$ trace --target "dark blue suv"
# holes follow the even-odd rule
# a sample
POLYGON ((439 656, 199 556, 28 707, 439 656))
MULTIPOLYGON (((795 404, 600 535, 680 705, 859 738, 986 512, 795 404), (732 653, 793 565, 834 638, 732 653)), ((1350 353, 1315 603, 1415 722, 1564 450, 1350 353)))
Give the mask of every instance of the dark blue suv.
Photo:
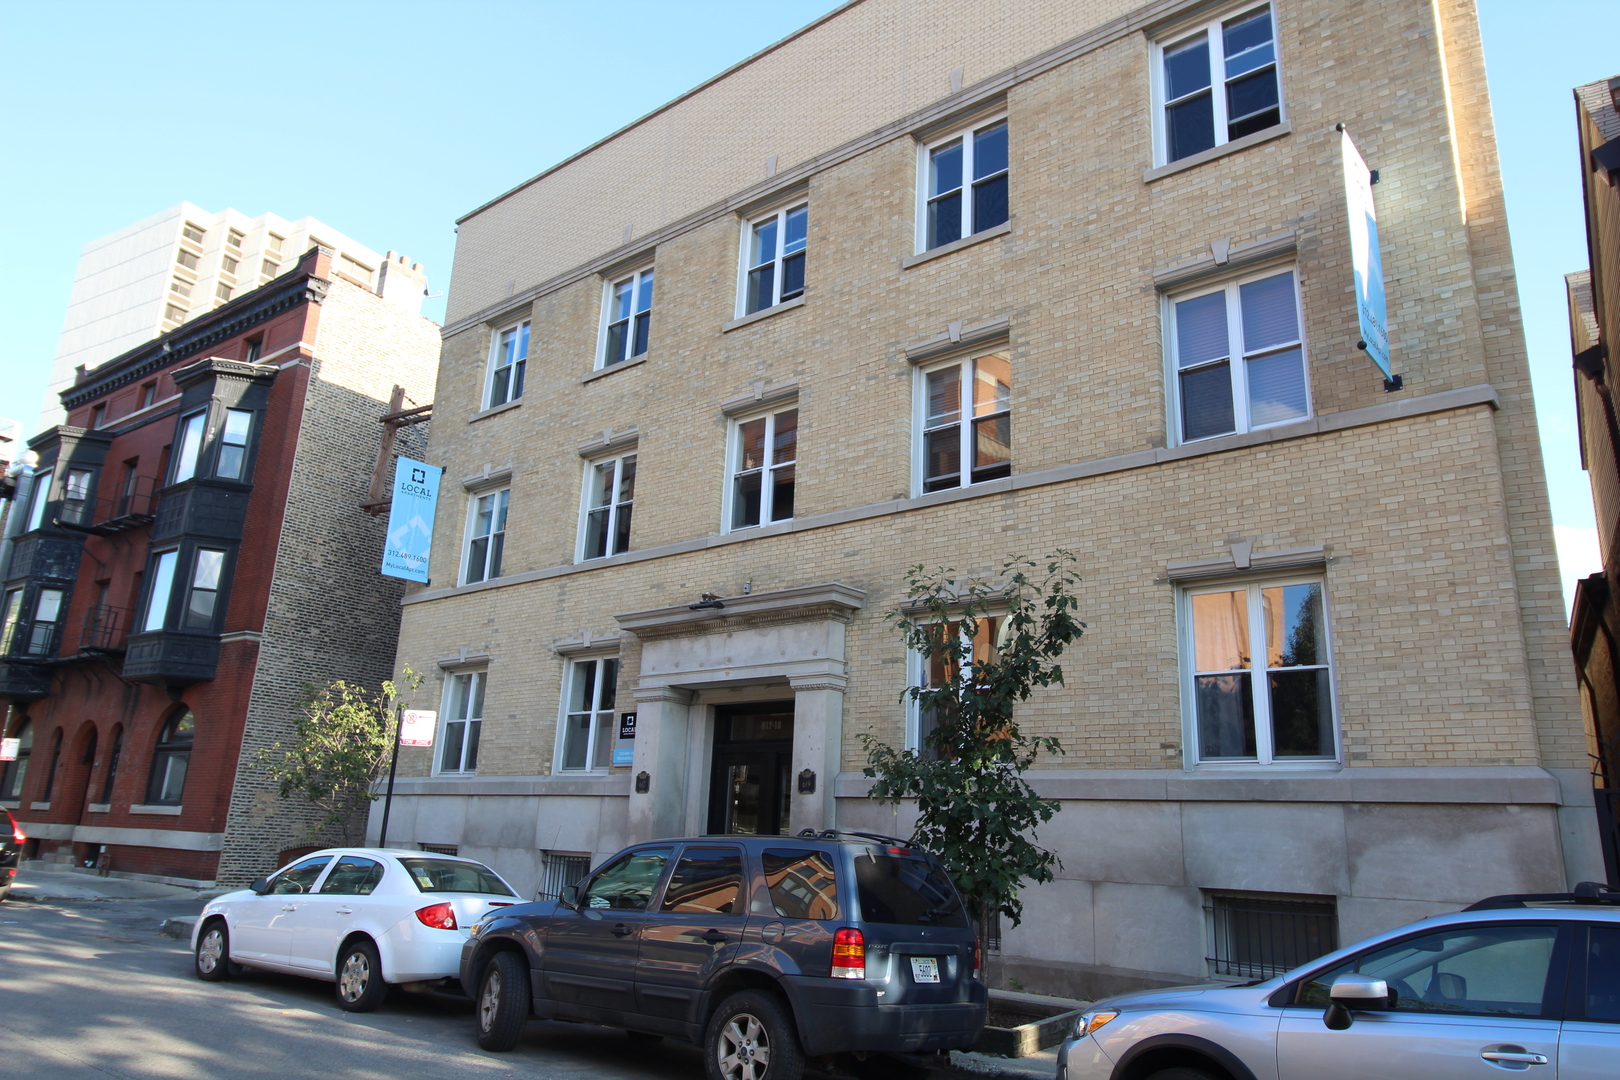
POLYGON ((978 976, 979 946, 961 899, 934 856, 891 837, 831 831, 787 836, 713 836, 647 842, 620 852, 556 900, 505 908, 475 924, 462 955, 461 982, 475 1000, 478 1041, 487 1050, 513 1049, 531 1016, 623 1027, 639 1040, 670 1036, 702 1046, 708 1075, 715 1080, 798 1080, 807 1060, 852 1054, 858 1067, 879 1054, 936 1052, 972 1046, 986 1021, 987 993, 978 976))

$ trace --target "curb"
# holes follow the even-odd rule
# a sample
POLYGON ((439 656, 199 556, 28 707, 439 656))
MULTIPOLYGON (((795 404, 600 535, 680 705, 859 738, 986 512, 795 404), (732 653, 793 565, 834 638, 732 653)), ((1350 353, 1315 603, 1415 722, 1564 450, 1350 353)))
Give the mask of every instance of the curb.
POLYGON ((195 918, 168 918, 159 926, 158 933, 164 936, 179 940, 190 940, 195 924, 195 918))

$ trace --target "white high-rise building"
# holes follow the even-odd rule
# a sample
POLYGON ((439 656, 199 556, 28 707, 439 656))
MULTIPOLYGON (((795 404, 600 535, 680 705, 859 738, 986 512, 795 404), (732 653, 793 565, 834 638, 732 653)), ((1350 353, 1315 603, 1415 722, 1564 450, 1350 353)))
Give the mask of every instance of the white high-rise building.
POLYGON ((92 368, 225 303, 291 269, 301 254, 317 244, 332 250, 334 271, 356 283, 379 292, 414 313, 419 313, 422 293, 420 266, 389 281, 389 269, 399 258, 392 251, 383 256, 309 216, 292 222, 269 213, 253 218, 232 209, 215 213, 185 202, 84 245, 37 429, 43 430, 63 421, 58 394, 73 383, 78 367, 92 368))

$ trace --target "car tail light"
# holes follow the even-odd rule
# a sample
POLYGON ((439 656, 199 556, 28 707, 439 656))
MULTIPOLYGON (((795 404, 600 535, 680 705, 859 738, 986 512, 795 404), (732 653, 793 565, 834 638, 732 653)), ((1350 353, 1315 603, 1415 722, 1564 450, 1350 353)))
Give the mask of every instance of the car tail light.
POLYGON ((20 844, 26 842, 28 838, 21 824, 14 823, 14 839, 15 843, 20 844))
POLYGON ((980 938, 976 935, 974 939, 973 950, 973 978, 979 978, 982 966, 982 951, 980 938))
POLYGON ((845 927, 836 931, 833 946, 831 976, 836 978, 865 979, 865 945, 863 932, 858 929, 845 927))
POLYGON ((448 903, 438 903, 417 910, 415 914, 419 921, 430 927, 451 930, 458 929, 453 906, 448 903))

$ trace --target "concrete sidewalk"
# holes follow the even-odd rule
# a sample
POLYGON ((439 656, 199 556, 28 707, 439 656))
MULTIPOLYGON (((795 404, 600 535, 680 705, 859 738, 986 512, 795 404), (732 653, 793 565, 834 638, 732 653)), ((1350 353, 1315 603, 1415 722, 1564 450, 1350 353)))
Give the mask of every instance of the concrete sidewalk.
POLYGON ((197 898, 203 895, 202 891, 181 886, 113 877, 101 877, 88 873, 46 871, 21 869, 13 883, 10 899, 16 901, 93 901, 197 898))

